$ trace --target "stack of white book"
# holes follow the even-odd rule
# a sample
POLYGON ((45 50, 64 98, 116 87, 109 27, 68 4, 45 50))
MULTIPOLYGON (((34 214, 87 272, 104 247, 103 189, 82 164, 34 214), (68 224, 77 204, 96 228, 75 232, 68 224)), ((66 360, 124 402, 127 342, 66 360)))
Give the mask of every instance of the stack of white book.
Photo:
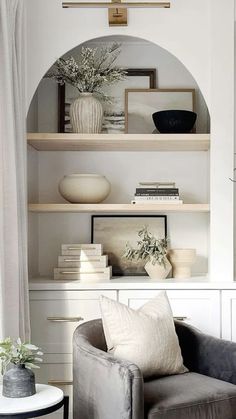
POLYGON ((78 280, 81 282, 100 282, 110 280, 112 275, 112 267, 108 265, 108 259, 107 255, 103 255, 103 248, 101 244, 63 244, 61 248, 61 256, 58 257, 58 268, 54 268, 54 280, 78 280))
POLYGON ((131 202, 133 204, 183 204, 183 202, 180 198, 179 191, 174 182, 140 182, 137 188, 135 193, 134 198, 131 202))

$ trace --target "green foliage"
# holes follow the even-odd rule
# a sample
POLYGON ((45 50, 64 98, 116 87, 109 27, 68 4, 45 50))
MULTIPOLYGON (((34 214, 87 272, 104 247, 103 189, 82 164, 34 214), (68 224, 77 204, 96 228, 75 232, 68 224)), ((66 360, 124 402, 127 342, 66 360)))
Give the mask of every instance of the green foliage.
POLYGON ((66 59, 62 58, 58 59, 52 68, 46 75, 47 78, 53 78, 60 84, 68 83, 77 88, 80 93, 86 92, 89 93, 95 93, 105 100, 111 101, 110 97, 101 92, 102 86, 112 84, 125 79, 126 71, 120 68, 114 66, 114 63, 120 53, 120 44, 114 42, 112 45, 100 49, 94 48, 82 47, 81 53, 77 60, 73 57, 66 59))
POLYGON ((137 242, 137 248, 133 248, 129 243, 126 243, 126 248, 123 256, 128 260, 139 260, 150 261, 154 264, 158 263, 160 265, 165 266, 165 263, 168 250, 167 248, 168 244, 168 239, 156 239, 148 230, 145 225, 138 233, 139 238, 140 238, 137 242))
POLYGON ((40 368, 34 363, 39 363, 43 361, 41 357, 43 354, 40 349, 36 346, 29 343, 22 343, 19 337, 15 342, 10 338, 6 338, 4 341, 0 342, 0 351, 1 373, 3 374, 10 363, 17 365, 24 365, 28 368, 40 368))

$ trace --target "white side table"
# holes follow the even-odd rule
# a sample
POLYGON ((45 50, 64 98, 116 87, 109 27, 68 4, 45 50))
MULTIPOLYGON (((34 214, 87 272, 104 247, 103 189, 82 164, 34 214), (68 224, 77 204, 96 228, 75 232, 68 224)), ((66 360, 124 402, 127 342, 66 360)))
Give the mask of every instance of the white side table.
POLYGON ((9 419, 13 418, 22 419, 31 418, 46 415, 60 409, 63 405, 64 409, 64 419, 68 419, 69 413, 69 397, 64 395, 62 391, 58 388, 49 385, 37 384, 36 387, 36 394, 32 396, 28 397, 20 398, 9 398, 2 396, 2 386, 0 386, 0 419, 9 419))

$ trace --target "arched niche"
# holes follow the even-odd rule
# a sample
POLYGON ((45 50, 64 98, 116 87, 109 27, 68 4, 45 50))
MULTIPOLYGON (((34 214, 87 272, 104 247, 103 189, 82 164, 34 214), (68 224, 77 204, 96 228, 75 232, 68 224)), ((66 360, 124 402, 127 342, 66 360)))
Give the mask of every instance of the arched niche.
MULTIPOLYGON (((157 76, 156 85, 157 88, 166 88, 170 89, 183 88, 188 88, 195 89, 195 108, 198 115, 197 124, 197 133, 209 132, 210 122, 208 109, 205 98, 193 76, 187 68, 176 56, 157 44, 141 38, 121 35, 108 36, 91 39, 79 45, 64 53, 62 57, 75 56, 79 55, 82 46, 98 47, 115 41, 121 43, 121 53, 116 63, 121 67, 130 68, 155 68, 157 76)), ((59 116, 58 107, 58 87, 57 83, 50 79, 42 78, 36 90, 30 105, 28 113, 28 131, 41 132, 54 132, 58 131, 58 120, 59 116)))

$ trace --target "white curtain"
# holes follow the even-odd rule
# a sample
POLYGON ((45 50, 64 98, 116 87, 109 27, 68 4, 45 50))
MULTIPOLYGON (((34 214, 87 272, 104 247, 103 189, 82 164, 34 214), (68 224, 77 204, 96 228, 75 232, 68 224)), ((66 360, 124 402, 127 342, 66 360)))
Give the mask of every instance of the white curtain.
POLYGON ((26 177, 26 146, 25 117, 25 39, 24 0, 0 0, 0 339, 8 336, 15 337, 20 336, 24 339, 29 339, 29 313, 28 290, 27 254, 27 200, 26 177))

